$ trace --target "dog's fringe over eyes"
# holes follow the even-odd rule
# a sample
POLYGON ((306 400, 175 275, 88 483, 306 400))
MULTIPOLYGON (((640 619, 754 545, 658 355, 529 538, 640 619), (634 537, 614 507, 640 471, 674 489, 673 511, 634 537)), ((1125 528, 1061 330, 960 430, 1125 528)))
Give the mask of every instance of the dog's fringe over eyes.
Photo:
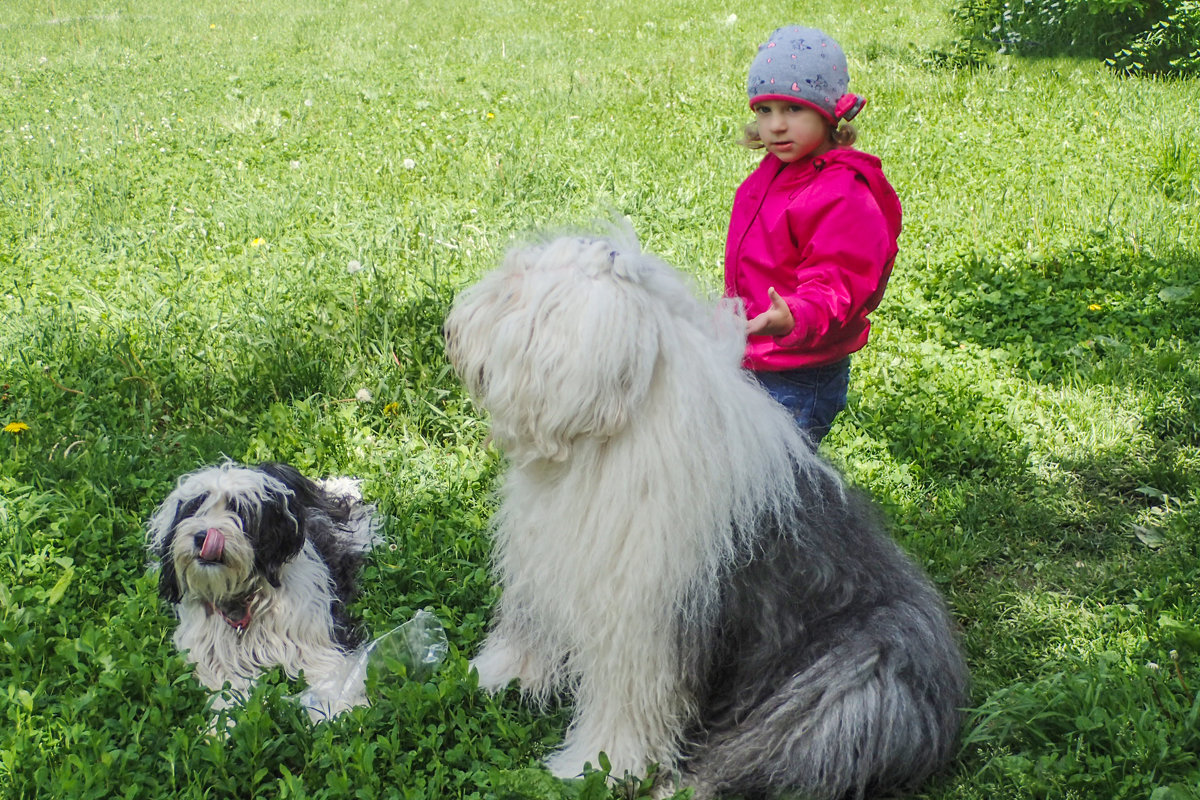
POLYGON ((912 789, 947 761, 954 749, 968 677, 947 610, 925 575, 888 539, 878 513, 817 456, 790 417, 741 368, 745 324, 736 305, 702 302, 679 274, 640 248, 631 236, 554 238, 510 250, 501 266, 457 297, 445 324, 448 355, 472 396, 490 415, 493 434, 508 458, 494 528, 494 572, 503 590, 489 636, 473 662, 483 687, 493 692, 515 680, 533 701, 573 691, 575 711, 562 748, 548 760, 554 773, 573 777, 604 751, 616 776, 661 764, 663 779, 690 785, 697 796, 798 794, 820 800, 912 789))

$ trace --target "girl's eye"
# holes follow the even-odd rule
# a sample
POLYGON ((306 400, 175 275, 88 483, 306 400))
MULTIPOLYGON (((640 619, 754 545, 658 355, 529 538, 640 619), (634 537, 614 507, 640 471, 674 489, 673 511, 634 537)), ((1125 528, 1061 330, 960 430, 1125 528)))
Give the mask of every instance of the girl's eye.
POLYGON ((795 105, 790 105, 788 110, 792 113, 797 113, 804 110, 804 106, 797 104, 795 105))

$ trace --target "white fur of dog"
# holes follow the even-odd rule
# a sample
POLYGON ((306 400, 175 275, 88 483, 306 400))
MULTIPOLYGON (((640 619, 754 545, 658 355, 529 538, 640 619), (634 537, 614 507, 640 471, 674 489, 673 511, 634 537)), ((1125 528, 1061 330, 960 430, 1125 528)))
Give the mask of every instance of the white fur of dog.
POLYGON ((604 751, 615 775, 644 775, 651 764, 706 798, 726 791, 756 795, 796 790, 811 798, 835 798, 912 787, 944 763, 954 748, 967 677, 946 610, 927 580, 882 532, 870 508, 818 457, 790 417, 741 368, 745 322, 737 307, 702 304, 677 273, 626 237, 565 237, 512 249, 501 267, 458 296, 444 326, 448 355, 472 397, 490 413, 493 436, 509 460, 494 524, 494 567, 502 592, 490 634, 473 662, 482 687, 494 693, 517 679, 524 694, 543 702, 566 690, 574 695, 574 714, 563 745, 547 763, 563 777, 578 775, 604 751))
MULTIPOLYGON (((148 522, 148 547, 159 570, 160 595, 172 604, 179 621, 173 641, 195 667, 196 678, 213 693, 220 693, 227 684, 234 698, 244 695, 264 671, 278 665, 293 679, 303 672, 315 702, 308 708, 315 720, 366 701, 342 686, 348 655, 361 639, 344 607, 354 593, 357 571, 376 538, 378 523, 373 506, 362 502, 357 483, 344 478, 315 483, 285 464, 267 464, 251 467, 229 462, 184 475, 148 522)), ((228 706, 226 694, 216 694, 214 708, 228 706)))

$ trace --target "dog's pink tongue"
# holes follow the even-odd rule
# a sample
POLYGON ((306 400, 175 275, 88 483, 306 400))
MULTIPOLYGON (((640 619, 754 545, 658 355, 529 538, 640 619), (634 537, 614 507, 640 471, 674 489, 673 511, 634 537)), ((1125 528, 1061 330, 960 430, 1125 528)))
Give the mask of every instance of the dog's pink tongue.
POLYGON ((206 531, 206 535, 199 554, 200 559, 207 561, 220 561, 223 555, 223 551, 225 544, 225 537, 220 531, 214 528, 211 528, 206 531))

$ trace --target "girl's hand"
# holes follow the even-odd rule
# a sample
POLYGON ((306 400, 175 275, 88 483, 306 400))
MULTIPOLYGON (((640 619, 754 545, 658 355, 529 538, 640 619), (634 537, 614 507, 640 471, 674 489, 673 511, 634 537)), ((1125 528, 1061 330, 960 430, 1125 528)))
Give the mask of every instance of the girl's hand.
POLYGON ((790 334, 795 326, 795 321, 788 305, 772 286, 768 292, 772 307, 748 321, 746 331, 747 335, 782 336, 790 334))

